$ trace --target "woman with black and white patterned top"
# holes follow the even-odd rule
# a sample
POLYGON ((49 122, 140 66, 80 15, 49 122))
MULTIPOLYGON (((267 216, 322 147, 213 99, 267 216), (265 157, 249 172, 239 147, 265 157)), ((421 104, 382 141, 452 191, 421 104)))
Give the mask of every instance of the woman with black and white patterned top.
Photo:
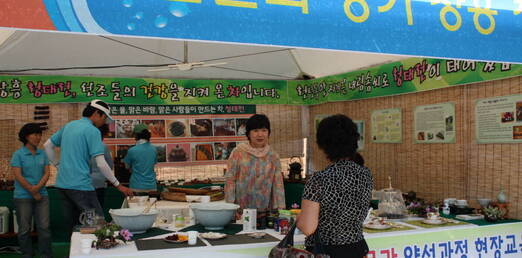
POLYGON ((319 234, 320 243, 323 247, 323 251, 333 257, 365 257, 369 250, 363 235, 362 225, 370 206, 371 193, 373 186, 373 179, 369 169, 354 162, 353 158, 356 154, 359 136, 356 126, 351 119, 344 115, 339 114, 323 119, 318 126, 316 138, 319 148, 324 152, 331 163, 325 170, 315 173, 308 181, 305 186, 302 203, 302 210, 297 223, 298 228, 307 236, 305 244, 308 250, 312 250, 315 244, 315 235, 319 234))

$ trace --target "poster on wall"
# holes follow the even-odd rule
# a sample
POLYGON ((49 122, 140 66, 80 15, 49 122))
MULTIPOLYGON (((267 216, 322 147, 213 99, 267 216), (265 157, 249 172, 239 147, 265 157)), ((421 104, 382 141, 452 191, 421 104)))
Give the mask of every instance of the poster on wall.
POLYGON ((518 143, 522 142, 522 95, 512 95, 510 96, 505 96, 490 98, 476 100, 475 113, 476 138, 478 144, 497 143, 518 143))
POLYGON ((440 103, 442 104, 437 104, 421 106, 416 107, 414 111, 414 136, 413 134, 414 143, 455 143, 455 137, 456 133, 455 126, 455 105, 452 103, 440 103))
POLYGON ((371 115, 371 138, 372 142, 377 143, 402 143, 402 113, 401 109, 397 108, 391 108, 393 109, 374 110, 371 115))
MULTIPOLYGON (((362 120, 354 120, 352 121, 356 124, 357 130, 360 136, 358 142, 358 147, 357 151, 361 151, 364 150, 365 130, 364 121, 362 120)), ((319 114, 314 117, 314 121, 315 129, 316 133, 319 123, 325 118, 331 116, 331 114, 319 114)))
POLYGON ((256 113, 256 105, 162 105, 158 106, 150 105, 111 105, 115 121, 109 129, 112 136, 105 139, 106 144, 115 149, 115 162, 117 166, 124 167, 121 161, 125 156, 127 151, 135 142, 133 129, 139 124, 146 124, 151 134, 151 143, 156 147, 158 154, 158 163, 173 163, 170 165, 185 165, 198 164, 202 162, 218 163, 226 161, 235 147, 241 142, 245 140, 246 122, 251 115, 256 113))

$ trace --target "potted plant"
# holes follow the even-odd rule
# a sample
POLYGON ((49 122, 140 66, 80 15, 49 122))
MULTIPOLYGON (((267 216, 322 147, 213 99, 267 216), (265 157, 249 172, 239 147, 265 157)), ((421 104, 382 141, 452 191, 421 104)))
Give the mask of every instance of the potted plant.
POLYGON ((483 211, 484 217, 486 221, 491 222, 495 222, 500 219, 502 219, 504 215, 504 211, 503 211, 497 207, 487 206, 489 207, 484 208, 483 211))
POLYGON ((123 229, 119 226, 113 223, 109 223, 94 232, 97 239, 92 243, 97 249, 101 248, 104 249, 108 249, 118 245, 117 239, 123 241, 124 243, 130 240, 133 235, 127 229, 123 229))

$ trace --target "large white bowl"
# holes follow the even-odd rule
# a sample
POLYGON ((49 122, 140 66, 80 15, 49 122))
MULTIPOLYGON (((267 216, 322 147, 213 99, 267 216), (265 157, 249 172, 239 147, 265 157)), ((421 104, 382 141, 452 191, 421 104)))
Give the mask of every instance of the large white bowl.
POLYGON ((120 226, 125 229, 128 229, 132 233, 143 233, 150 228, 153 224, 159 212, 155 209, 150 209, 148 213, 143 214, 144 207, 140 208, 132 208, 114 209, 110 209, 109 212, 113 219, 115 224, 120 226))
POLYGON ((228 203, 203 203, 191 204, 190 207, 194 212, 197 222, 201 224, 208 230, 218 230, 223 229, 225 225, 229 224, 232 220, 236 211, 239 207, 239 205, 228 203))

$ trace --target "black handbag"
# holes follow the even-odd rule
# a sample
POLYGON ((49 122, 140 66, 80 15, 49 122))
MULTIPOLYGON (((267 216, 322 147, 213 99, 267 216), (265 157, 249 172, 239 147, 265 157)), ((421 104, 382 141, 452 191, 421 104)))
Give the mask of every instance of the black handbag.
POLYGON ((313 253, 302 249, 294 248, 294 234, 296 227, 296 223, 294 223, 290 229, 285 237, 276 246, 272 248, 268 256, 270 258, 330 258, 330 256, 323 253, 323 247, 320 243, 318 234, 315 235, 314 239, 316 243, 314 247, 313 253))

